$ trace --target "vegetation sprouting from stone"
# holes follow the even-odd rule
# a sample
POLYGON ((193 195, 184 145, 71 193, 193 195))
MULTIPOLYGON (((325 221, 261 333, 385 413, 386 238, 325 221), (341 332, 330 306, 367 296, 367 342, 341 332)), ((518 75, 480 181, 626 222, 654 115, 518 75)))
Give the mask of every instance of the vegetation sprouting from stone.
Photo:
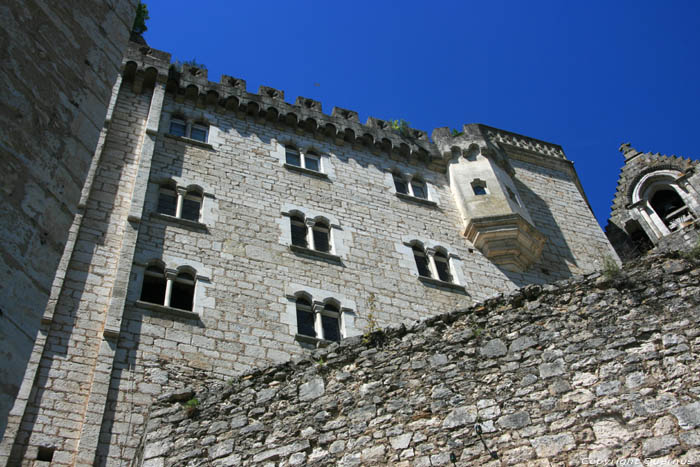
POLYGON ((143 34, 148 28, 146 25, 146 21, 150 19, 148 9, 146 3, 139 3, 137 9, 136 14, 132 28, 132 33, 139 35, 143 34))
POLYGON ((620 274, 620 269, 618 263, 610 256, 605 256, 603 259, 603 266, 602 273, 606 278, 611 279, 617 278, 620 274))
POLYGON ((399 133, 404 136, 408 136, 408 134, 410 127, 410 123, 402 119, 391 120, 391 128, 395 131, 399 133))
POLYGON ((454 137, 458 137, 462 135, 464 133, 461 131, 456 130, 458 129, 452 128, 451 131, 451 136, 454 137))

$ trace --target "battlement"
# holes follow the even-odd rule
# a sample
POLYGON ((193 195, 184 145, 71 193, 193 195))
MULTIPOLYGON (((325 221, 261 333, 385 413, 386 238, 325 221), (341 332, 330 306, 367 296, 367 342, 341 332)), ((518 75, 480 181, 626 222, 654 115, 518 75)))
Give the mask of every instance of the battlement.
MULTIPOLYGON (((323 113, 321 102, 298 95, 293 105, 285 102, 285 91, 261 85, 256 93, 248 92, 245 79, 222 75, 218 83, 209 81, 206 69, 186 64, 176 67, 170 63, 171 54, 131 42, 124 60, 124 77, 131 80, 140 72, 143 76, 143 87, 152 86, 156 81, 166 83, 166 89, 178 102, 190 101, 199 107, 213 107, 216 112, 232 112, 286 126, 339 142, 366 146, 374 153, 386 153, 427 162, 448 160, 451 155, 450 151, 441 151, 436 143, 440 139, 448 141, 455 137, 448 128, 439 128, 433 131, 431 140, 426 131, 412 128, 404 128, 400 131, 393 129, 392 122, 369 116, 364 124, 360 122, 358 112, 334 106, 330 114, 323 113)), ((567 160, 561 146, 481 124, 465 124, 462 133, 467 133, 470 127, 478 126, 482 135, 487 137, 492 143, 532 152, 545 156, 567 160)))

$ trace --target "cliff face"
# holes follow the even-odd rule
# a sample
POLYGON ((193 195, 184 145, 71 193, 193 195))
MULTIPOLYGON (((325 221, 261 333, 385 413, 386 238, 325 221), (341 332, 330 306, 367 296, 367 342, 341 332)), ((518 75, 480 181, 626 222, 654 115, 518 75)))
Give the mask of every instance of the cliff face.
POLYGON ((677 255, 653 255, 628 265, 614 279, 597 273, 547 286, 531 286, 470 308, 435 317, 408 328, 402 327, 347 340, 290 363, 259 370, 225 383, 204 381, 203 375, 179 368, 165 368, 178 383, 152 407, 141 452, 144 466, 181 465, 383 465, 452 465, 451 456, 457 465, 578 465, 603 461, 643 462, 648 458, 669 462, 700 463, 700 261, 677 255))

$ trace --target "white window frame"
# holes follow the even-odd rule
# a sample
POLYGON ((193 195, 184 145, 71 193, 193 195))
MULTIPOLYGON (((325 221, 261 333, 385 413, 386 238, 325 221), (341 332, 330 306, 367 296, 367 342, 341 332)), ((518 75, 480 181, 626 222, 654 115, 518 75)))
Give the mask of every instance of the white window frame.
POLYGON ((205 144, 209 144, 210 129, 211 125, 205 122, 200 119, 196 120, 192 118, 187 118, 178 114, 174 114, 170 116, 168 124, 168 134, 169 134, 177 138, 183 138, 205 144), (177 135, 171 132, 173 122, 176 122, 185 125, 184 135, 177 135), (205 135, 203 140, 192 138, 192 131, 194 129, 203 131, 205 135))
POLYGON ((347 248, 346 241, 349 237, 349 233, 341 227, 339 220, 331 215, 307 209, 293 205, 284 205, 281 213, 282 217, 278 222, 281 232, 280 243, 287 246, 294 251, 298 251, 304 253, 314 254, 325 258, 339 260, 347 255, 347 248), (306 229, 306 247, 293 244, 292 239, 291 228, 292 218, 296 215, 304 218, 306 229), (313 233, 316 224, 322 222, 328 229, 328 235, 329 251, 326 252, 316 249, 313 233))
POLYGON ((297 284, 291 283, 286 287, 287 311, 282 318, 282 322, 289 326, 290 334, 303 343, 318 345, 328 341, 323 338, 322 320, 321 316, 330 314, 325 308, 328 303, 336 306, 338 310, 339 330, 341 341, 349 337, 362 335, 363 331, 355 327, 356 309, 356 303, 344 295, 297 284), (314 315, 314 329, 316 333, 316 337, 299 334, 296 315, 297 307, 297 299, 303 296, 309 301, 314 315))
POLYGON ((403 172, 396 168, 387 170, 386 183, 394 194, 401 199, 413 201, 423 204, 433 206, 438 206, 437 197, 431 184, 427 182, 425 178, 417 173, 412 175, 403 172), (425 197, 416 196, 413 185, 415 180, 420 182, 423 185, 425 193, 425 197), (407 186, 407 193, 402 193, 397 190, 395 180, 396 178, 400 179, 407 186))
POLYGON ((448 246, 437 243, 433 241, 414 237, 405 236, 402 243, 396 243, 396 250, 404 255, 404 260, 399 263, 409 268, 412 274, 422 281, 436 284, 463 291, 466 283, 463 273, 461 258, 453 252, 456 251, 448 246), (448 270, 451 277, 451 281, 444 281, 440 279, 435 259, 435 255, 438 251, 442 252, 447 259, 448 270), (428 268, 430 272, 430 277, 420 275, 415 258, 414 250, 414 246, 418 246, 428 259, 428 268))
POLYGON ((186 187, 179 186, 174 180, 170 179, 158 184, 157 195, 155 206, 153 210, 157 215, 170 219, 176 219, 186 223, 203 224, 203 220, 205 209, 205 205, 204 201, 207 195, 202 187, 196 184, 191 184, 186 187), (159 205, 161 190, 174 191, 176 198, 176 207, 174 215, 164 213, 159 211, 159 205), (199 207, 197 220, 187 219, 182 217, 183 206, 185 199, 192 198, 192 193, 196 193, 199 198, 199 207))

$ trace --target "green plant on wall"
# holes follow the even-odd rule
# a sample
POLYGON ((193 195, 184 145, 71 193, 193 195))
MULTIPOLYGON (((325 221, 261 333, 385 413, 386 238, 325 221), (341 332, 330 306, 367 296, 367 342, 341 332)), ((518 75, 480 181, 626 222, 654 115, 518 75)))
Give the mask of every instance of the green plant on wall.
POLYGON ((394 131, 396 131, 404 136, 409 136, 410 123, 402 119, 398 119, 390 121, 391 127, 394 131))
POLYGON ((620 275, 620 269, 618 264, 612 256, 606 255, 603 259, 603 267, 602 271, 604 276, 608 279, 614 279, 620 275))
POLYGON ((139 3, 137 9, 136 14, 132 28, 132 33, 135 34, 140 35, 144 33, 148 29, 146 25, 146 21, 150 19, 148 10, 147 5, 143 3, 139 3))
POLYGON ((456 130, 458 129, 452 128, 451 131, 451 136, 454 137, 462 136, 463 132, 456 130))

